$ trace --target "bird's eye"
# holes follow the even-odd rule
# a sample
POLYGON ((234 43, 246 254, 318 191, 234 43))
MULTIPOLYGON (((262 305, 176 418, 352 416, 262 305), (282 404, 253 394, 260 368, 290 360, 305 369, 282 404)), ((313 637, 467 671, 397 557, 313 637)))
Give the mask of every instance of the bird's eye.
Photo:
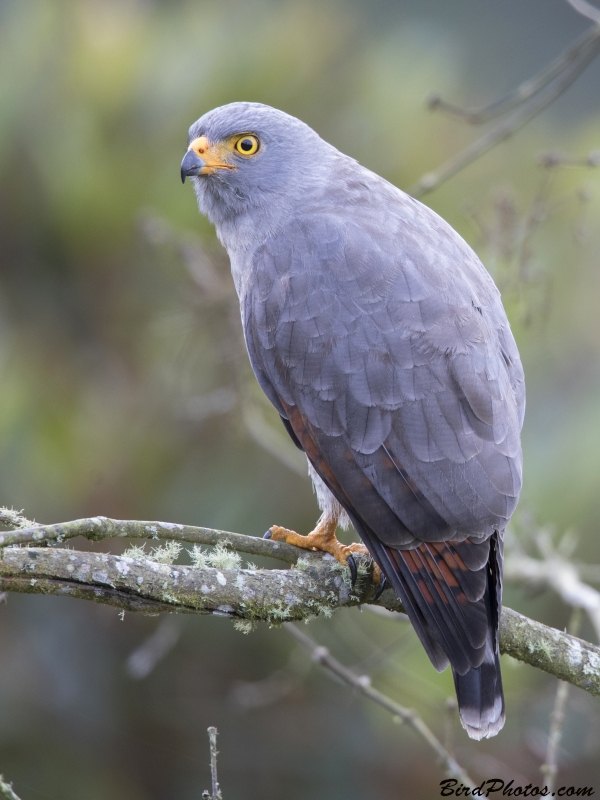
POLYGON ((235 144, 235 150, 239 153, 245 156, 251 156, 257 153, 259 146, 259 141, 257 137, 252 135, 246 135, 239 138, 235 144))

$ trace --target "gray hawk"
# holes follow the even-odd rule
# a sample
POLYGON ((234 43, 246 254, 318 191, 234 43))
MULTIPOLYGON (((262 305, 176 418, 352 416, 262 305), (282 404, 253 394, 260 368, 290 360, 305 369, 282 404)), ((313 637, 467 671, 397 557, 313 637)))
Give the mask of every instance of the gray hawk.
POLYGON ((210 111, 192 125, 180 176, 192 178, 200 209, 213 224, 228 254, 239 299, 246 343, 255 375, 297 446, 305 451, 323 516, 308 537, 274 526, 269 535, 303 547, 325 549, 345 564, 352 552, 364 546, 398 595, 435 669, 452 667, 462 725, 475 740, 497 734, 505 719, 498 640, 502 585, 503 532, 517 504, 522 479, 521 430, 525 406, 524 377, 519 355, 497 288, 475 253, 440 216, 320 138, 310 127, 286 113, 261 104, 236 102, 210 111), (335 537, 336 525, 350 520, 365 545, 341 545, 335 537))

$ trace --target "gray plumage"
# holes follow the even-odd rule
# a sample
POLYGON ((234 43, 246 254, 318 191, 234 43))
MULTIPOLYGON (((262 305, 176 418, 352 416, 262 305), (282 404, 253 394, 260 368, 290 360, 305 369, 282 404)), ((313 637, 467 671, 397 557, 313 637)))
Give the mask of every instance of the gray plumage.
POLYGON ((496 734, 504 720, 497 638, 501 593, 502 533, 518 501, 522 475, 520 436, 525 404, 523 371, 498 290, 476 255, 458 234, 434 212, 332 147, 302 122, 270 107, 248 103, 236 103, 210 111, 190 128, 190 141, 202 136, 215 143, 238 133, 253 132, 260 141, 260 151, 254 159, 231 156, 238 169, 193 178, 200 208, 213 223, 230 256, 249 354, 257 380, 320 476, 350 516, 359 534, 403 601, 430 658, 438 670, 452 663, 463 724, 473 738, 496 734))

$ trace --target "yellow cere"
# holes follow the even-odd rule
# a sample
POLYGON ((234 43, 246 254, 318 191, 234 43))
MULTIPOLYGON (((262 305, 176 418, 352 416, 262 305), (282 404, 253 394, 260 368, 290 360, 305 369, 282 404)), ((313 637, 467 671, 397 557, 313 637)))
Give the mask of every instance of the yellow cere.
POLYGON ((195 138, 189 145, 188 150, 195 152, 197 156, 206 163, 199 174, 208 175, 212 174, 218 170, 234 170, 238 168, 229 161, 232 154, 232 149, 230 141, 211 143, 206 136, 195 138))

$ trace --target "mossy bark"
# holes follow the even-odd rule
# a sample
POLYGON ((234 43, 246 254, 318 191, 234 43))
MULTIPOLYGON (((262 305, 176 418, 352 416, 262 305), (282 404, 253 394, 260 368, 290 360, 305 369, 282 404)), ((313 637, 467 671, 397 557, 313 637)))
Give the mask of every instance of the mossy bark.
MULTIPOLYGON (((333 613, 338 608, 373 602, 378 586, 372 582, 368 559, 358 556, 359 576, 356 587, 351 587, 349 570, 327 555, 303 550, 282 543, 216 530, 168 523, 112 520, 98 517, 50 526, 39 526, 0 533, 0 591, 59 595, 91 600, 126 610, 152 614, 165 612, 213 614, 252 624, 261 620, 274 625, 333 613), (149 558, 131 558, 109 554, 60 549, 49 545, 81 535, 96 540, 118 537, 173 540, 213 545, 227 543, 232 550, 271 557, 296 565, 289 569, 226 569, 162 564, 149 558), (36 543, 36 547, 24 547, 25 543, 36 543)), ((500 642, 502 652, 582 688, 594 695, 600 695, 600 648, 504 608, 501 619, 500 642)), ((376 602, 391 611, 403 611, 402 605, 389 588, 376 602)))

